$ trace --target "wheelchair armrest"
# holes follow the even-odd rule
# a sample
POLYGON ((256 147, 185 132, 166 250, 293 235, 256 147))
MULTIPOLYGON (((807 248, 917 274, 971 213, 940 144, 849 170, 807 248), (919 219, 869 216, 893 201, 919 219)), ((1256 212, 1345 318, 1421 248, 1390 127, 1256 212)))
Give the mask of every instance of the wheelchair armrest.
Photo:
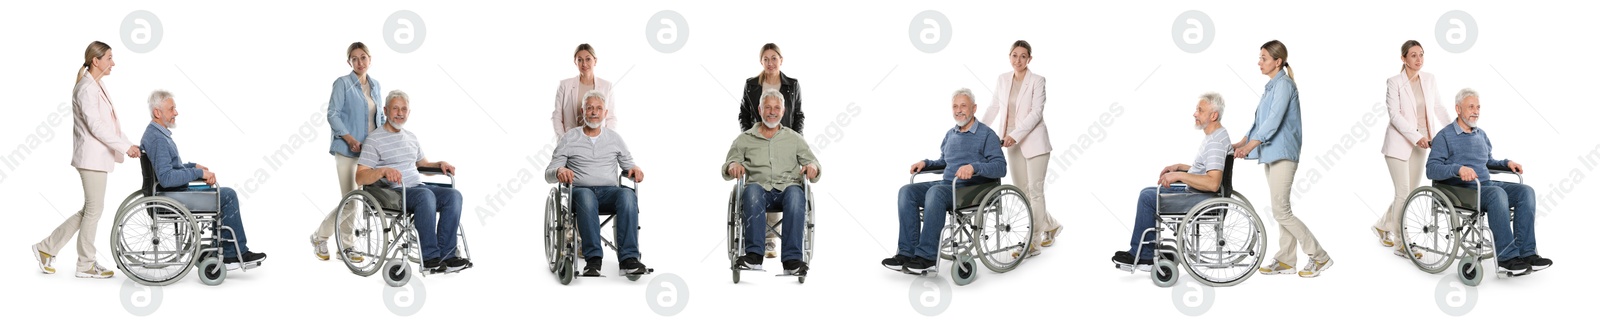
POLYGON ((1502 174, 1514 175, 1517 179, 1517 183, 1522 184, 1524 180, 1522 174, 1514 172, 1509 170, 1493 169, 1489 169, 1491 180, 1493 175, 1502 174))
POLYGON ((941 175, 944 173, 944 169, 925 169, 915 173, 911 174, 910 181, 907 183, 915 183, 916 177, 920 175, 928 174, 941 175))
POLYGON ((454 175, 452 174, 446 174, 442 168, 432 167, 419 167, 417 168, 420 173, 427 175, 454 175))

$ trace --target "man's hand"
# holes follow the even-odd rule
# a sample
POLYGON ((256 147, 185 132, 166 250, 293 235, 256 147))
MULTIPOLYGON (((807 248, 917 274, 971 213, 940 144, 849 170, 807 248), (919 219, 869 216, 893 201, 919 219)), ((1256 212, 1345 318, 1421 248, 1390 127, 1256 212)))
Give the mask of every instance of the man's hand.
POLYGON ((1463 181, 1472 181, 1478 179, 1476 171, 1467 166, 1463 166, 1459 168, 1458 173, 1463 181))
POLYGON ((644 178, 644 174, 642 171, 642 169, 637 166, 634 166, 627 171, 629 175, 635 183, 641 183, 644 178))
POLYGON ((1163 188, 1170 187, 1171 184, 1181 181, 1183 174, 1187 174, 1187 172, 1168 172, 1161 175, 1158 181, 1158 185, 1163 188))
POLYGON ((397 170, 393 168, 380 168, 380 170, 383 174, 383 178, 387 179, 390 182, 396 184, 403 185, 402 174, 397 170))
POLYGON ((974 167, 970 164, 963 166, 959 168, 956 174, 956 177, 963 180, 970 179, 974 176, 974 167))
POLYGON ((806 165, 801 167, 801 171, 805 176, 807 180, 815 179, 819 172, 818 168, 813 165, 806 165))
POLYGON ((925 167, 926 163, 925 161, 918 161, 912 165, 910 169, 911 174, 916 174, 921 172, 925 167))
POLYGON ((438 164, 440 169, 447 175, 451 176, 455 175, 456 167, 449 163, 441 160, 438 164))
POLYGON ((735 178, 740 178, 744 176, 745 172, 745 168, 741 164, 737 162, 733 162, 728 165, 727 174, 735 178))
POLYGON ((1522 174, 1523 172, 1523 166, 1520 164, 1513 161, 1508 161, 1508 167, 1511 171, 1516 173, 1518 174, 1522 174))
POLYGON ((215 174, 209 171, 204 171, 202 178, 207 185, 216 186, 217 182, 215 174))
POLYGON ((575 177, 575 173, 571 170, 565 167, 559 167, 557 173, 557 178, 560 183, 565 183, 569 184, 572 183, 575 177))

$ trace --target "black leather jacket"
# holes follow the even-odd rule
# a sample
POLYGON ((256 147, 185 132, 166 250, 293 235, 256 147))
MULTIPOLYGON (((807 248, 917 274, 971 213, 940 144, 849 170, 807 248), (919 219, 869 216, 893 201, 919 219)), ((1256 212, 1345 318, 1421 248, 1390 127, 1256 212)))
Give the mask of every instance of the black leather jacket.
MULTIPOLYGON (((779 91, 783 94, 785 103, 785 113, 781 120, 782 125, 788 127, 798 133, 802 133, 803 122, 805 117, 801 108, 801 101, 800 88, 796 79, 789 77, 780 71, 780 86, 779 91)), ((758 76, 746 79, 739 115, 740 131, 748 130, 756 123, 760 121, 759 116, 759 102, 762 90, 758 76)))

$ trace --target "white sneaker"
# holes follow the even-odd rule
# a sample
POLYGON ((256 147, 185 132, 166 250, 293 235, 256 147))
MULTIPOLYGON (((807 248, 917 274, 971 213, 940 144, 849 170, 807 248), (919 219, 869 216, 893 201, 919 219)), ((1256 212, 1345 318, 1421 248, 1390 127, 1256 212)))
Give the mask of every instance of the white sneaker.
POLYGON ((1294 270, 1292 266, 1278 261, 1274 261, 1268 265, 1258 268, 1258 272, 1265 275, 1272 275, 1292 273, 1294 270))
POLYGON ((320 261, 326 261, 330 259, 330 255, 326 245, 328 239, 312 235, 310 240, 314 249, 314 253, 320 261))
MULTIPOLYGON (((1405 258, 1408 256, 1407 252, 1407 248, 1404 246, 1400 246, 1392 253, 1398 257, 1405 258)), ((1421 259, 1424 255, 1421 253, 1410 253, 1410 257, 1411 256, 1417 259, 1421 259)))
POLYGON ((778 250, 777 239, 773 238, 767 238, 765 245, 765 258, 777 258, 778 254, 778 250))
POLYGON ((78 271, 75 276, 79 278, 84 278, 107 279, 113 277, 114 273, 97 264, 94 264, 90 271, 78 271))
POLYGON ((1371 228, 1378 238, 1381 245, 1385 247, 1393 247, 1395 244, 1390 237, 1390 233, 1376 227, 1371 228))
POLYGON ((1303 270, 1298 273, 1300 277, 1311 278, 1319 276, 1321 272, 1326 270, 1331 266, 1333 262, 1330 257, 1330 259, 1324 261, 1318 262, 1314 260, 1306 266, 1303 270))
POLYGON ((30 247, 32 253, 31 255, 35 258, 42 273, 47 274, 53 274, 57 271, 52 266, 54 257, 39 249, 38 245, 36 244, 30 247))

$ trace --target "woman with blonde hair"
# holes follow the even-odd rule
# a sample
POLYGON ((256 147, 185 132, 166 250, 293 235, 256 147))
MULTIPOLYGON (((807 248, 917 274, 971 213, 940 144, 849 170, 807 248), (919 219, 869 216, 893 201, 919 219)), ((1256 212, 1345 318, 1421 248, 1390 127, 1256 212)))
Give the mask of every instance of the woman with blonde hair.
POLYGON ((1265 166, 1273 216, 1280 226, 1279 249, 1271 263, 1258 269, 1260 273, 1269 275, 1293 273, 1296 259, 1295 247, 1300 247, 1310 261, 1297 275, 1307 278, 1316 277, 1332 265, 1332 260, 1303 221, 1293 214, 1290 205, 1291 191, 1302 145, 1300 105, 1293 70, 1289 65, 1287 47, 1278 40, 1271 40, 1260 47, 1258 65, 1260 72, 1269 78, 1256 111, 1254 124, 1243 139, 1233 145, 1236 158, 1255 159, 1265 166))
POLYGON ((113 277, 113 272, 96 263, 95 239, 99 219, 104 207, 107 177, 117 163, 123 162, 123 156, 138 158, 141 150, 125 137, 108 92, 101 79, 110 74, 115 64, 111 48, 105 43, 96 40, 86 48, 83 65, 79 68, 73 94, 72 106, 74 111, 72 166, 76 168, 80 178, 84 199, 82 208, 60 225, 46 238, 32 246, 32 252, 41 271, 46 274, 56 273, 52 265, 58 251, 75 235, 77 254, 76 277, 103 279, 113 277))
MULTIPOLYGON (((337 78, 333 84, 327 111, 328 124, 331 130, 330 154, 334 157, 341 197, 358 188, 355 178, 358 158, 367 135, 384 124, 386 120, 383 109, 380 84, 368 74, 372 57, 367 46, 360 42, 355 42, 346 47, 347 63, 352 69, 352 73, 337 78)), ((335 222, 340 221, 338 230, 342 232, 338 244, 353 245, 354 212, 358 209, 352 204, 345 207, 343 220, 338 217, 339 207, 328 214, 310 237, 317 259, 325 261, 331 259, 326 242, 335 232, 335 222)), ((340 249, 340 254, 355 262, 362 262, 364 258, 350 249, 340 249)))

